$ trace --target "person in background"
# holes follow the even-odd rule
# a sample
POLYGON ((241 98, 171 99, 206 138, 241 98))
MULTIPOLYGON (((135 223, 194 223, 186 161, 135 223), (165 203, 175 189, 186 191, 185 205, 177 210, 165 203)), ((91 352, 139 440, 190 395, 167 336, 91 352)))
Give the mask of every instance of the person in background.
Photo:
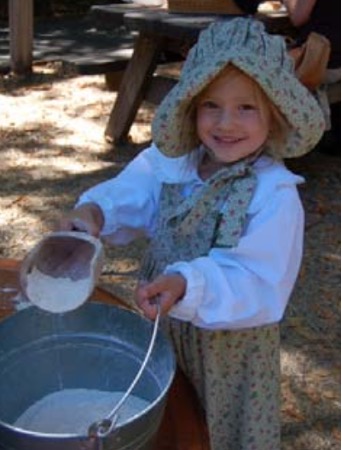
POLYGON ((197 43, 189 52, 177 84, 166 96, 156 112, 152 125, 153 143, 130 162, 118 176, 103 182, 82 194, 74 209, 60 220, 60 230, 77 229, 107 239, 115 245, 123 245, 144 234, 150 241, 141 266, 142 280, 136 290, 136 303, 147 318, 154 320, 160 306, 163 326, 173 342, 179 366, 194 386, 206 416, 211 450, 280 450, 280 361, 279 324, 285 312, 301 263, 303 246, 304 212, 296 186, 304 180, 284 167, 283 159, 302 156, 314 147, 323 133, 324 119, 315 99, 296 77, 282 37, 269 35, 258 20, 238 17, 228 21, 217 21, 201 32, 197 43))
MULTIPOLYGON (((325 84, 332 84, 341 81, 341 28, 340 7, 337 3, 324 0, 283 0, 283 3, 287 10, 290 20, 297 30, 297 44, 300 45, 304 43, 310 32, 314 31, 325 36, 330 41, 331 47, 330 57, 328 63, 325 84)), ((326 106, 328 110, 330 107, 330 120, 329 129, 325 134, 318 147, 325 153, 337 154, 340 155, 341 143, 341 101, 326 106)))
POLYGON ((331 44, 331 51, 327 69, 335 69, 340 70, 341 66, 341 24, 340 11, 336 4, 322 0, 283 0, 283 3, 287 10, 292 24, 296 27, 298 32, 297 41, 299 45, 305 42, 310 32, 314 31, 323 35, 328 38, 331 44))

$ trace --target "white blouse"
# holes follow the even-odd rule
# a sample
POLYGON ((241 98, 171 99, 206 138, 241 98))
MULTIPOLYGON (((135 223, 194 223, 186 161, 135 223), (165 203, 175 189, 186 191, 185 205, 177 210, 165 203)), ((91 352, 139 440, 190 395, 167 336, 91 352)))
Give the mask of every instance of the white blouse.
MULTIPOLYGON (((257 177, 257 187, 248 209, 247 224, 237 247, 230 249, 213 247, 207 256, 197 258, 188 262, 178 261, 167 267, 165 273, 178 271, 187 279, 186 295, 170 310, 169 315, 180 320, 192 322, 196 326, 209 329, 241 329, 279 322, 283 315, 298 274, 302 257, 304 226, 304 211, 295 185, 304 182, 303 178, 292 173, 281 163, 263 155, 254 164, 257 177)), ((105 221, 101 236, 118 245, 125 245, 142 234, 152 236, 162 183, 186 183, 186 192, 190 192, 203 183, 188 156, 167 159, 153 144, 130 162, 119 175, 88 190, 80 198, 78 203, 95 202, 103 211, 105 221)))

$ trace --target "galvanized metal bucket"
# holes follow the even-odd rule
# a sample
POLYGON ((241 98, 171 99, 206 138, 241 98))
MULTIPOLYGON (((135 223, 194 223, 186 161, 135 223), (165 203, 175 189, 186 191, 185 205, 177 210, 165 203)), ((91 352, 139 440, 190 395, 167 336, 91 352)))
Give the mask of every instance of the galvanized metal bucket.
POLYGON ((63 389, 94 389, 108 391, 125 391, 140 368, 150 341, 153 324, 136 313, 114 306, 89 302, 80 308, 62 315, 50 314, 32 306, 0 322, 0 450, 152 450, 154 439, 160 424, 166 402, 166 397, 175 373, 175 359, 171 344, 159 330, 149 361, 134 390, 133 394, 148 401, 148 407, 140 413, 117 425, 112 433, 101 439, 85 435, 67 434, 47 434, 20 429, 12 425, 16 420, 29 406, 50 393, 63 389))

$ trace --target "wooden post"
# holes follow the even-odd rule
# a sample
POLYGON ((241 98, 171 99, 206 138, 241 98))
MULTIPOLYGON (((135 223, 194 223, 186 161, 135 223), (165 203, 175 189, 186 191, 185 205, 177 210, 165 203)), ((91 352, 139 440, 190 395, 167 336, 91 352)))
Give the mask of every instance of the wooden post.
POLYGON ((33 37, 33 0, 9 0, 9 7, 10 51, 10 63, 12 72, 19 75, 24 75, 32 72, 33 37))

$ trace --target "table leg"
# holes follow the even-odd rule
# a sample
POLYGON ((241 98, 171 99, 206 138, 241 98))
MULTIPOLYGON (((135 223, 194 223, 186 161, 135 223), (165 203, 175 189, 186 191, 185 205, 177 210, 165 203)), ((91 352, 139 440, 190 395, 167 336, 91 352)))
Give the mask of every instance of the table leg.
POLYGON ((162 48, 162 43, 163 39, 157 36, 143 33, 140 34, 135 43, 133 55, 126 69, 122 80, 120 86, 115 103, 110 114, 109 120, 105 132, 105 137, 110 142, 119 142, 125 139, 134 120, 139 107, 144 97, 144 93, 147 88, 150 81, 157 66, 158 58, 162 48))

